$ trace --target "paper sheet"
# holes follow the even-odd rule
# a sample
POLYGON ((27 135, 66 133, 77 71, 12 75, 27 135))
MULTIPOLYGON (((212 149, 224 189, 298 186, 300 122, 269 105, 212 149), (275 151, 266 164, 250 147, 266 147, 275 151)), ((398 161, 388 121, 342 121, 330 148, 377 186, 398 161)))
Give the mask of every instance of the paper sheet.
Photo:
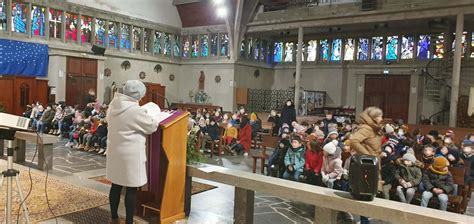
POLYGON ((225 167, 215 166, 205 166, 207 167, 200 168, 198 169, 204 172, 209 173, 219 171, 225 170, 226 169, 225 167))
POLYGON ((172 115, 171 113, 167 112, 162 112, 159 106, 156 104, 152 102, 149 102, 142 106, 141 107, 146 110, 148 115, 149 115, 160 123, 164 120, 172 115))

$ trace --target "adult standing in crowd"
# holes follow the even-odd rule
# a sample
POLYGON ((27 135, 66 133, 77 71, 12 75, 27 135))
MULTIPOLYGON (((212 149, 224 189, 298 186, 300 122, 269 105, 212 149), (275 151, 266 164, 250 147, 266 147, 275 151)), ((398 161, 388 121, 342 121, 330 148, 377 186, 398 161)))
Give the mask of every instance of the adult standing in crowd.
POLYGON ((94 89, 89 89, 88 94, 85 98, 84 101, 83 107, 87 106, 87 104, 91 103, 95 103, 96 98, 96 94, 94 89))
POLYGON ((107 145, 109 149, 107 153, 107 162, 106 171, 107 177, 112 183, 109 197, 112 219, 112 223, 119 223, 117 210, 119 205, 122 187, 126 187, 125 201, 126 215, 126 223, 129 224, 133 223, 133 218, 136 202, 136 196, 137 188, 147 184, 146 163, 146 150, 145 146, 146 136, 156 131, 158 127, 158 122, 148 115, 146 111, 139 106, 140 99, 145 95, 146 89, 145 85, 141 81, 135 80, 127 81, 123 90, 123 94, 117 92, 110 105, 107 113, 109 131, 107 138, 107 145))
POLYGON ((292 122, 296 121, 296 112, 294 104, 292 100, 287 100, 287 101, 281 112, 281 124, 286 124, 291 126, 292 122))

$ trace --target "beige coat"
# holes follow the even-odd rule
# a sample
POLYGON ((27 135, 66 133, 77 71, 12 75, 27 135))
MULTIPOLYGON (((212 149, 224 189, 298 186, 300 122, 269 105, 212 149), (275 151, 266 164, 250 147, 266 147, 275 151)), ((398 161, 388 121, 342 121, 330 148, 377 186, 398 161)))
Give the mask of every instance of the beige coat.
POLYGON ((108 149, 107 154, 106 174, 108 179, 112 181, 112 183, 129 187, 139 187, 147 184, 146 163, 146 136, 156 131, 159 123, 153 119, 147 114, 145 110, 140 107, 136 99, 120 93, 116 93, 110 104, 107 114, 108 128, 107 145, 108 149))

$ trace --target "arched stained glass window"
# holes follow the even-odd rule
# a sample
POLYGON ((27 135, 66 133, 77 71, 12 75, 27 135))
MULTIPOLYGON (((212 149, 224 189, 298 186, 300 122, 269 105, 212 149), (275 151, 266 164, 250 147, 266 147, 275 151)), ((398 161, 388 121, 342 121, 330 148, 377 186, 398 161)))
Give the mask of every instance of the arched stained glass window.
POLYGON ((123 49, 130 49, 130 34, 131 26, 126 24, 122 24, 121 29, 121 40, 120 47, 123 49))
POLYGON ((283 44, 283 42, 276 42, 274 45, 274 57, 273 61, 276 63, 281 63, 282 61, 283 44))
POLYGON ((191 36, 192 43, 191 48, 191 57, 198 57, 199 55, 199 40, 197 35, 192 35, 194 36, 191 36))
POLYGON ((81 42, 84 43, 91 43, 92 24, 92 18, 87 16, 82 16, 81 19, 81 42))
POLYGON ((153 46, 152 40, 153 36, 152 31, 151 29, 145 29, 144 34, 144 51, 147 52, 152 52, 153 46))
POLYGON ((27 11, 27 4, 22 1, 19 1, 16 0, 12 1, 12 10, 11 14, 12 18, 12 25, 11 30, 14 32, 22 33, 26 33, 26 21, 27 23, 26 17, 28 12, 27 11))
POLYGON ((163 33, 159 31, 155 31, 155 36, 153 52, 156 54, 160 54, 162 53, 162 49, 161 42, 163 38, 163 33))
POLYGON ((284 62, 293 62, 293 54, 294 46, 293 42, 289 42, 285 43, 285 57, 284 62))
POLYGON ((163 46, 163 54, 167 56, 171 56, 171 49, 172 51, 171 44, 171 34, 167 33, 165 33, 163 39, 164 37, 163 46))
POLYGON ((31 22, 31 30, 32 36, 44 36, 45 34, 45 16, 44 14, 46 9, 42 7, 32 5, 31 22))
POLYGON ((174 35, 174 57, 180 57, 181 55, 180 48, 181 50, 180 43, 180 39, 178 35, 174 35))
POLYGON ((218 34, 214 33, 212 34, 211 35, 211 44, 210 49, 211 47, 210 55, 213 56, 217 56, 218 50, 219 50, 218 47, 218 34))
POLYGON ((141 28, 139 27, 135 27, 134 25, 133 30, 133 49, 139 51, 141 50, 141 42, 140 44, 141 36, 141 28))
POLYGON ((397 60, 398 58, 398 36, 389 36, 387 37, 386 52, 386 60, 397 60))
POLYGON ((433 36, 433 40, 435 45, 435 49, 433 54, 433 58, 443 58, 444 56, 444 50, 445 44, 444 37, 444 33, 440 33, 442 34, 435 35, 433 36))
POLYGON ((329 44, 327 39, 323 39, 325 40, 320 40, 320 61, 325 62, 327 62, 329 58, 329 44))
POLYGON ((106 43, 105 36, 106 38, 105 31, 105 20, 97 18, 95 20, 95 41, 94 41, 96 45, 102 46, 106 43))
POLYGON ((78 15, 69 13, 65 13, 66 19, 66 37, 65 35, 66 41, 77 41, 77 21, 78 15))
MULTIPOLYGON (((464 31, 462 37, 462 45, 461 43, 462 52, 461 57, 465 57, 464 56, 466 53, 466 45, 467 33, 468 32, 464 31)), ((455 39, 456 35, 456 33, 453 33, 453 39, 452 48, 454 53, 455 49, 455 45, 456 39, 455 41, 456 37, 455 39)))
POLYGON ((227 33, 223 33, 219 35, 221 35, 220 44, 220 49, 221 47, 220 54, 222 56, 229 56, 229 37, 227 33))
POLYGON ((189 36, 184 36, 183 39, 183 52, 182 50, 183 54, 182 53, 183 57, 184 58, 189 58, 190 56, 190 50, 191 46, 189 45, 191 45, 190 38, 189 36))
POLYGON ((118 23, 111 21, 109 21, 108 24, 109 24, 108 31, 108 46, 111 47, 118 48, 119 44, 119 39, 118 41, 119 33, 119 27, 118 23))

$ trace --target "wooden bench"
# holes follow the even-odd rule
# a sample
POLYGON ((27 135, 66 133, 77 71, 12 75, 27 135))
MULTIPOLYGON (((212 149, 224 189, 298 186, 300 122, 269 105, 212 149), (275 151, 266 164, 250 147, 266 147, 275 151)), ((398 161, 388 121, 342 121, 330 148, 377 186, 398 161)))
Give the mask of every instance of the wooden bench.
POLYGON ((268 157, 266 153, 267 148, 270 147, 275 147, 278 143, 278 137, 269 135, 262 135, 262 137, 261 152, 257 154, 253 154, 252 156, 253 160, 253 170, 252 168, 253 173, 256 173, 257 160, 260 160, 261 168, 260 170, 261 174, 264 174, 265 166, 265 162, 268 157))
MULTIPOLYGON (((44 134, 38 135, 34 132, 27 132, 17 131, 15 135, 15 141, 17 149, 14 153, 13 161, 17 163, 25 162, 26 148, 26 143, 27 141, 32 143, 37 144, 38 150, 38 169, 41 170, 47 170, 45 169, 51 170, 53 166, 53 144, 58 142, 58 137, 56 136, 44 134)), ((0 141, 0 150, 2 156, 3 154, 3 141, 0 141)))

